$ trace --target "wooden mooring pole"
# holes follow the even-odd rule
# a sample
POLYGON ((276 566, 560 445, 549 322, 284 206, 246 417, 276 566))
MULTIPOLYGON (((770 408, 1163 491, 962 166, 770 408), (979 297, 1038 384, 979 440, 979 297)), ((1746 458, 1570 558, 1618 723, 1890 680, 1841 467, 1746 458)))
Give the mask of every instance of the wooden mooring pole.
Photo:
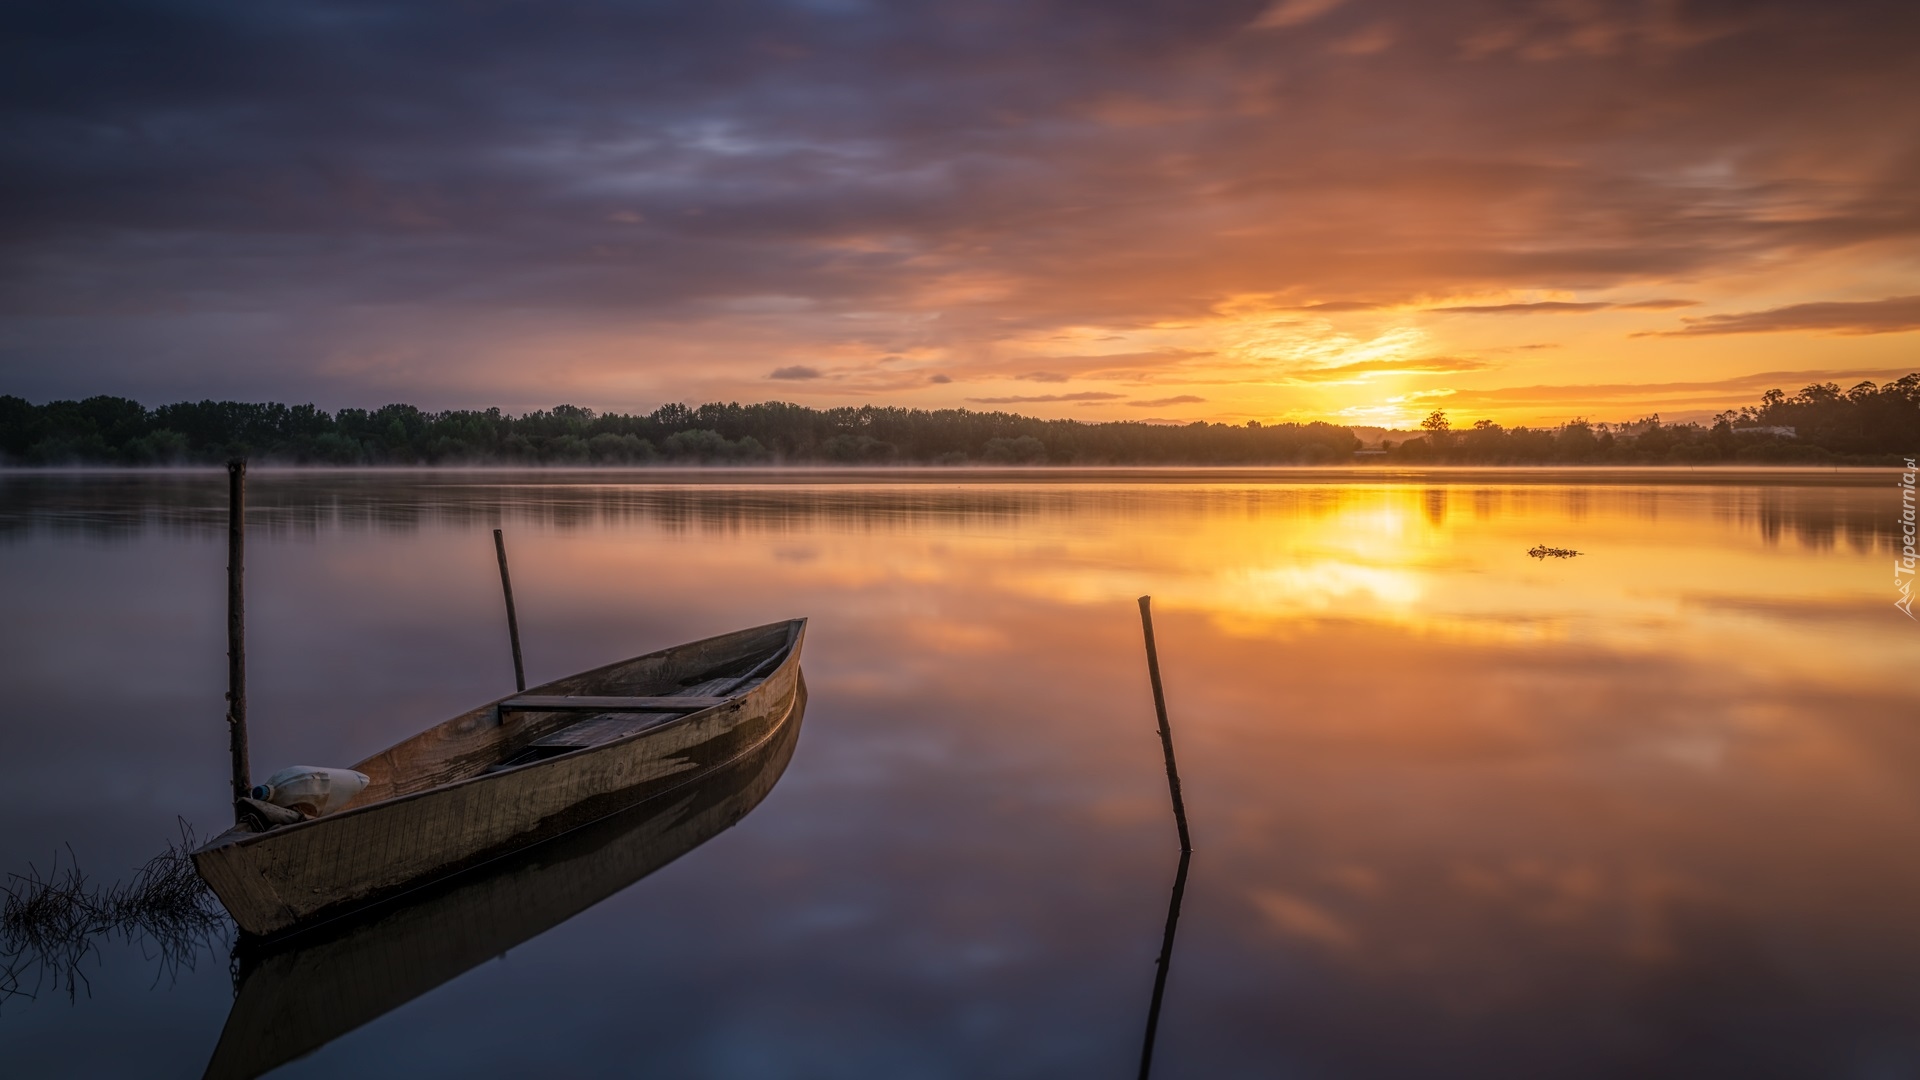
POLYGON ((1191 852, 1190 838, 1167 713, 1155 642, 1150 606, 1150 596, 1141 596, 1139 600, 1150 677, 1167 771, 1170 793, 1182 851, 1191 852))
POLYGON ((233 797, 236 801, 249 795, 251 790, 248 746, 244 616, 244 557, 246 460, 236 459, 228 462, 229 488, 228 631, 229 680, 227 718, 230 729, 233 797))
POLYGON ((517 625, 517 620, 502 530, 496 528, 493 532, 505 599, 517 690, 524 692, 526 687, 520 640, 517 625))

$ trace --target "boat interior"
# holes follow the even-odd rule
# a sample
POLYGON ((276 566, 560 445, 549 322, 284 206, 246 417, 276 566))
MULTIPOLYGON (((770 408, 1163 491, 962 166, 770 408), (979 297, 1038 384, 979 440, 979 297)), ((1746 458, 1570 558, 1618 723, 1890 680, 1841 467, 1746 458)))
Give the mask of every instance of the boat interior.
POLYGON ((345 810, 482 775, 521 767, 606 744, 720 704, 751 689, 779 667, 799 644, 806 620, 791 620, 711 638, 620 662, 528 689, 441 723, 352 766, 369 777, 369 785, 345 810))
POLYGON ((533 740, 513 756, 484 770, 488 774, 611 742, 717 704, 763 678, 784 657, 784 651, 771 653, 754 665, 750 656, 682 680, 676 695, 627 700, 603 695, 582 696, 580 701, 546 701, 535 695, 519 695, 500 704, 502 710, 562 712, 569 722, 550 733, 533 740))

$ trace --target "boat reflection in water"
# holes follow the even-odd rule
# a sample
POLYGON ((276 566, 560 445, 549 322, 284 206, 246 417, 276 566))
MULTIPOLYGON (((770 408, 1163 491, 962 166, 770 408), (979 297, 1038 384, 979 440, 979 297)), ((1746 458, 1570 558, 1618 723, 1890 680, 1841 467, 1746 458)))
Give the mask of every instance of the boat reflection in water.
POLYGON ((211 1080, 253 1078, 317 1049, 596 905, 729 828, 760 802, 783 774, 797 742, 807 695, 802 678, 788 714, 766 740, 731 763, 677 788, 548 842, 381 906, 267 945, 236 950, 236 998, 205 1076, 211 1080))

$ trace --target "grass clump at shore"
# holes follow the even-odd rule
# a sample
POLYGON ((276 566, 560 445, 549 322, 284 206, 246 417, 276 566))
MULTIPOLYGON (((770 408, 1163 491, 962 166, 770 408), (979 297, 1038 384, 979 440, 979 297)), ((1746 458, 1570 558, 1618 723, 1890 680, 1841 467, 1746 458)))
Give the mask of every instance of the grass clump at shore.
POLYGON ((16 996, 33 998, 46 989, 64 990, 70 1000, 92 988, 84 970, 89 958, 99 959, 99 941, 116 939, 141 946, 159 966, 158 977, 174 976, 183 968, 191 970, 203 949, 214 951, 227 939, 230 924, 213 896, 195 872, 189 853, 197 845, 191 828, 182 821, 180 839, 142 864, 128 880, 105 885, 91 881, 68 846, 65 864, 58 853, 45 875, 31 865, 25 874, 11 873, 0 887, 0 1000, 16 996))

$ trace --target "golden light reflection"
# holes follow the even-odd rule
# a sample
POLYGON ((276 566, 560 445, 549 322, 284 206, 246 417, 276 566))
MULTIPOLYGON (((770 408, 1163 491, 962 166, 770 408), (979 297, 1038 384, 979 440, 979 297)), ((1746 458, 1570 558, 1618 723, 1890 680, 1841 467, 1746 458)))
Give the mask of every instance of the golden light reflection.
POLYGON ((1203 489, 1168 497, 1150 491, 1086 491, 1084 498, 1118 500, 1125 516, 1100 509, 1039 513, 1043 545, 1031 521, 966 526, 941 535, 939 553, 881 559, 858 556, 859 541, 837 534, 808 570, 850 590, 966 578, 997 591, 1068 604, 1106 603, 1151 590, 1162 605, 1201 612, 1242 633, 1268 633, 1301 618, 1387 623, 1424 634, 1480 641, 1588 636, 1633 648, 1651 624, 1677 633, 1664 647, 1720 649, 1734 643, 1789 664, 1804 664, 1804 652, 1767 633, 1766 621, 1739 603, 1753 581, 1770 577, 1797 597, 1817 599, 1865 591, 1834 566, 1781 567, 1781 552, 1755 531, 1727 544, 1719 508, 1685 492, 1666 492, 1649 505, 1646 491, 1538 488, 1478 489, 1450 493, 1425 487, 1388 485, 1353 489, 1203 489), (1544 566, 1524 557, 1527 548, 1546 541, 1587 550, 1581 560, 1544 566), (1661 521, 1657 535, 1646 530, 1648 517, 1661 521))
POLYGON ((1421 599, 1421 578, 1409 571, 1326 560, 1299 565, 1246 570, 1239 582, 1224 582, 1222 595, 1235 597, 1239 612, 1249 608, 1267 611, 1308 611, 1322 613, 1338 610, 1410 608, 1421 599))
MULTIPOLYGON (((1860 531, 1820 524, 1803 540, 1769 534, 1767 504, 1784 496, 1761 489, 1389 483, 1369 485, 1194 485, 1177 489, 1086 484, 1070 490, 1002 484, 980 489, 991 511, 867 519, 858 504, 923 500, 925 489, 887 486, 822 493, 846 503, 844 517, 828 506, 805 518, 805 554, 766 560, 755 545, 703 543, 695 532, 571 538, 562 546, 572 573, 551 588, 644 574, 646 564, 682 566, 675 579, 761 581, 769 588, 831 589, 849 597, 975 589, 1003 604, 1109 605, 1151 592, 1163 610, 1195 613, 1232 636, 1291 636, 1318 622, 1352 623, 1461 643, 1577 642, 1630 655, 1689 656, 1777 677, 1833 678, 1832 648, 1846 648, 1851 669, 1889 670, 1901 661, 1898 641, 1869 631, 1881 606, 1860 551, 1883 541, 1860 531), (1823 647, 1778 632, 1783 621, 1819 620, 1823 647), (1541 564, 1524 553, 1542 543, 1579 549, 1577 559, 1541 564), (1836 534, 1847 547, 1811 558, 1809 543, 1830 543, 1836 534)), ((1017 634, 1002 624, 903 612, 903 632, 935 649, 990 650, 1017 634)), ((774 489, 774 501, 808 499, 795 489, 774 489)))
MULTIPOLYGON (((673 484, 610 477, 382 489, 372 511, 329 488, 307 532, 267 530, 251 569, 258 628, 260 760, 325 760, 399 736, 511 685, 489 529, 506 527, 530 676, 543 678, 742 625, 807 614, 808 732, 759 832, 770 891, 845 898, 834 871, 856 865, 861 895, 882 897, 861 937, 1112 955, 1155 933, 1173 844, 1135 598, 1150 593, 1197 851, 1188 913, 1203 945, 1177 969, 1190 993, 1266 1003, 1305 983, 1292 1010, 1469 1038, 1503 1050, 1514 1027, 1604 1019, 1607 1030, 1660 1031, 1669 1017, 1774 1019, 1814 996, 1862 1015, 1912 1015, 1920 864, 1898 855, 1920 843, 1914 632, 1887 589, 1898 502, 1882 477, 1808 473, 1695 484, 1673 474, 1574 484, 1552 474, 1402 474, 1364 485, 1288 472, 1194 482, 971 483, 960 471, 903 482, 673 484), (1583 551, 1566 562, 1528 559, 1537 542, 1583 551)), ((19 549, 37 559, 117 560, 133 548, 46 543, 19 549)), ((210 527, 195 549, 217 571, 219 534, 210 527)), ((156 581, 143 557, 125 560, 126 580, 156 581)), ((34 611, 62 611, 66 592, 44 589, 34 611)))

